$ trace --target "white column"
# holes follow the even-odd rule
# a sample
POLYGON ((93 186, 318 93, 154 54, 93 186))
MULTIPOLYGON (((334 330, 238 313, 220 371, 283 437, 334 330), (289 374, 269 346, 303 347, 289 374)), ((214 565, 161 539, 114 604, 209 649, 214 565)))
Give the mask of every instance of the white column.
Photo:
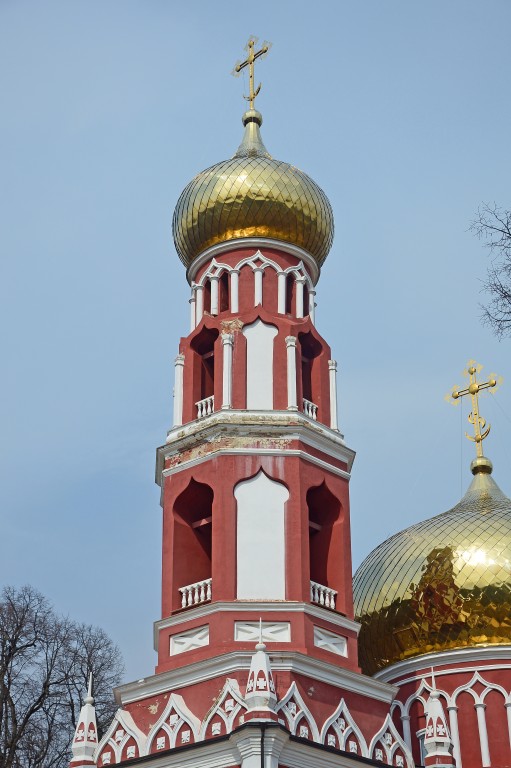
POLYGON ((505 703, 505 704, 508 726, 508 730, 510 745, 511 747, 511 701, 509 701, 505 703))
POLYGON ((204 287, 201 285, 196 285, 196 325, 198 325, 203 317, 204 299, 204 287))
POLYGON ((239 270, 232 270, 230 273, 230 299, 231 313, 238 313, 239 309, 239 270))
POLYGON ((410 723, 410 716, 402 714, 401 718, 403 729, 403 734, 404 740, 411 751, 412 748, 411 734, 410 723))
POLYGON ((329 374, 330 396, 330 428, 338 431, 337 398, 337 362, 333 360, 328 360, 329 374))
POLYGON ((453 705, 449 705, 447 708, 449 715, 449 725, 451 737, 453 744, 453 754, 457 768, 462 768, 460 749, 459 733, 457 712, 458 710, 457 706, 453 705))
POLYGON ((175 358, 175 374, 174 395, 173 418, 173 426, 178 426, 182 425, 183 401, 183 388, 184 366, 184 355, 180 354, 175 358))
POLYGON ((286 272, 278 272, 278 314, 286 314, 286 272))
POLYGON ((305 278, 301 277, 297 277, 295 281, 296 289, 296 318, 303 318, 304 314, 304 288, 305 278))
POLYGON ((315 324, 315 308, 316 306, 315 301, 316 291, 312 289, 309 289, 309 315, 312 323, 315 324))
POLYGON ((254 305, 257 306, 263 303, 263 269, 260 267, 255 267, 254 270, 255 286, 254 301, 254 305))
POLYGON ((194 330, 196 326, 196 306, 195 289, 195 285, 192 285, 192 289, 191 298, 189 299, 190 309, 190 331, 194 330))
POLYGON ((219 295, 219 276, 210 276, 211 294, 211 315, 218 315, 219 295))
POLYGON ((221 337, 222 341, 223 357, 223 396, 222 409, 230 409, 232 406, 232 367, 233 345, 234 338, 233 334, 226 333, 222 333, 221 337))
POLYGON ((486 705, 481 702, 474 704, 476 710, 478 725, 482 762, 483 768, 490 768, 491 764, 486 723, 485 713, 486 705))
POLYGON ((297 341, 295 336, 289 336, 285 338, 287 349, 287 376, 288 410, 298 410, 297 402, 296 359, 296 349, 297 341))

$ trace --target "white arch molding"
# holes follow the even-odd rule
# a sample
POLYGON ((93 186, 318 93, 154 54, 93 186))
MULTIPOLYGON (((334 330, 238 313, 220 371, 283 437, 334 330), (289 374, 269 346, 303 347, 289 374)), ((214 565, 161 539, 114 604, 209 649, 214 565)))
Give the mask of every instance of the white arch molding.
POLYGON ((285 505, 290 493, 282 483, 269 479, 261 470, 256 476, 237 485, 234 492, 237 504, 237 599, 263 599, 284 600, 286 596, 285 580, 285 505))

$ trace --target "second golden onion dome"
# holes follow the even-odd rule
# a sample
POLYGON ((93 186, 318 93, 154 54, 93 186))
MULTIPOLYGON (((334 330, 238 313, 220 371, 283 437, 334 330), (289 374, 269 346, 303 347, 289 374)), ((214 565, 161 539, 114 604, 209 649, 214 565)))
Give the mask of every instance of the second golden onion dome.
POLYGON ((182 192, 175 209, 173 220, 173 232, 176 249, 184 264, 189 267, 196 257, 215 244, 238 238, 266 238, 283 241, 300 247, 309 252, 319 266, 324 262, 333 241, 333 213, 326 195, 310 177, 292 165, 273 159, 264 146, 259 130, 262 120, 260 113, 252 109, 243 116, 245 131, 242 143, 233 158, 216 164, 197 175, 182 192))
POLYGON ((511 500, 504 495, 490 475, 491 463, 484 456, 473 461, 474 479, 463 499, 450 511, 414 525, 395 535, 377 547, 361 564, 354 577, 354 597, 356 618, 362 624, 359 639, 359 662, 364 673, 371 674, 394 663, 423 654, 477 646, 511 644, 511 500))

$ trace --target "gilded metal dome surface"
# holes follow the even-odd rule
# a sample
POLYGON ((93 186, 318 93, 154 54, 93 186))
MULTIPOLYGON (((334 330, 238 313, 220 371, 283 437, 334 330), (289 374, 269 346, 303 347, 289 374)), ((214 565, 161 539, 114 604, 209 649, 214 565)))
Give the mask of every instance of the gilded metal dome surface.
POLYGON ((412 526, 388 539, 376 548, 359 567, 354 578, 355 615, 362 626, 359 639, 360 664, 364 673, 371 674, 396 662, 427 653, 444 651, 455 648, 507 644, 511 644, 511 500, 504 495, 490 475, 491 463, 483 457, 473 462, 474 478, 467 492, 460 502, 449 511, 412 526))
POLYGON ((218 163, 198 174, 183 191, 177 203, 173 219, 173 233, 176 250, 187 268, 199 254, 217 243, 244 237, 260 237, 284 241, 305 249, 321 265, 329 252, 333 238, 333 213, 326 195, 310 177, 292 165, 273 159, 264 146, 259 130, 262 120, 260 113, 251 108, 243 117, 245 132, 242 143, 232 159, 218 163))

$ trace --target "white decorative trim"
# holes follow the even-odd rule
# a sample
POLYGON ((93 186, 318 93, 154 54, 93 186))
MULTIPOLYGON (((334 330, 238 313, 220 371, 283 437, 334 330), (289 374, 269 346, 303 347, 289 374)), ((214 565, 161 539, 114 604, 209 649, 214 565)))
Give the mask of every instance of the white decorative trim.
POLYGON ((196 325, 195 323, 196 319, 196 309, 195 304, 196 300, 195 295, 195 284, 193 284, 192 289, 191 296, 189 300, 190 308, 190 334, 195 329, 196 325))
POLYGON ((240 248, 254 248, 257 250, 267 248, 276 248, 303 261, 307 266, 310 271, 314 285, 316 284, 319 278, 320 269, 316 261, 308 252, 301 248, 283 241, 266 238, 239 238, 216 244, 207 249, 197 256, 187 270, 186 276, 189 283, 191 283, 201 266, 209 260, 221 255, 223 253, 234 251, 240 248))
POLYGON ((328 360, 329 374, 330 405, 330 428, 338 432, 338 418, 337 395, 337 362, 334 360, 328 360))
POLYGON ((239 271, 236 269, 231 269, 230 274, 230 302, 231 314, 236 314, 239 310, 239 271))
POLYGON ((135 740, 138 749, 139 755, 145 754, 146 742, 147 742, 146 735, 139 729, 130 713, 121 708, 116 711, 113 721, 99 743, 94 753, 94 762, 97 762, 101 753, 105 747, 109 746, 112 750, 115 757, 112 765, 120 761, 123 749, 126 743, 131 737, 135 740), (124 732, 119 739, 115 739, 115 733, 121 730, 124 732))
MULTIPOLYGON (((462 671, 467 671, 467 668, 449 668, 445 670, 438 669, 438 667, 455 663, 479 663, 487 658, 493 662, 499 659, 511 661, 511 645, 495 645, 490 646, 455 649, 443 652, 426 654, 396 663, 374 674, 373 678, 397 685, 402 685, 416 679, 416 675, 406 679, 401 679, 401 675, 409 674, 424 670, 426 675, 431 673, 431 667, 435 667, 435 676, 462 671)), ((489 669, 500 669, 502 665, 484 666, 489 669)), ((510 664, 504 666, 509 668, 510 664)))
POLYGON ((183 391, 184 369, 185 358, 183 354, 178 354, 175 360, 175 376, 174 395, 173 418, 174 427, 181 426, 182 424, 183 400, 183 391))
POLYGON ((184 469, 196 466, 220 455, 248 455, 290 457, 299 457, 306 461, 345 479, 350 479, 350 474, 312 455, 299 450, 273 449, 238 449, 232 448, 213 451, 204 456, 201 456, 187 462, 183 462, 178 466, 164 470, 162 474, 166 477, 178 473, 184 469))
POLYGON ((224 735, 232 732, 236 720, 242 709, 246 711, 247 706, 240 692, 238 683, 236 679, 227 679, 221 692, 214 705, 209 711, 201 726, 199 738, 202 740, 206 738, 208 727, 210 723, 216 716, 223 722, 224 731, 215 735, 224 735))
POLYGON ((311 738, 316 742, 320 742, 319 730, 312 714, 300 694, 294 680, 285 695, 279 702, 275 711, 284 715, 291 734, 311 738), (307 722, 311 732, 310 734, 301 734, 297 727, 303 719, 307 722))
POLYGON ((297 411, 297 377, 296 354, 297 340, 295 336, 287 336, 285 339, 287 351, 287 410, 297 411))
POLYGON ((199 741, 199 736, 201 721, 192 712, 187 706, 182 696, 171 692, 168 701, 160 717, 150 730, 148 734, 146 743, 145 754, 150 754, 154 739, 160 730, 164 730, 168 736, 169 744, 166 749, 177 747, 177 738, 183 725, 187 725, 193 733, 194 742, 199 741), (178 718, 172 723, 168 722, 172 712, 178 718))
POLYGON ((313 631, 314 645, 319 648, 344 657, 347 657, 347 638, 343 636, 333 633, 321 627, 314 625, 313 631))
POLYGON ((350 472, 356 453, 346 445, 342 435, 319 422, 309 419, 300 412, 293 412, 291 416, 287 410, 281 411, 276 410, 265 412, 233 409, 227 412, 221 410, 213 413, 205 420, 195 420, 168 432, 166 444, 158 448, 156 473, 157 483, 166 457, 175 455, 197 445, 197 435, 205 442, 211 442, 217 434, 223 436, 233 434, 239 437, 249 436, 257 440, 260 436, 269 437, 283 437, 287 440, 298 440, 330 456, 347 464, 350 472))
POLYGON ((290 622, 280 622, 236 621, 234 625, 234 640, 241 642, 252 642, 257 643, 261 637, 263 643, 272 642, 291 642, 291 627, 290 622))
POLYGON ((373 752, 377 747, 379 742, 386 755, 386 762, 390 765, 394 764, 393 759, 396 751, 400 748, 403 753, 408 768, 415 768, 415 763, 408 747, 397 730, 390 714, 388 714, 382 726, 372 739, 368 749, 368 757, 374 759, 373 752))
POLYGON ((281 612, 291 613, 303 613, 315 619, 319 619, 358 635, 360 630, 360 624, 339 613, 335 613, 318 606, 307 603, 295 601, 277 601, 267 602, 259 600, 251 601, 240 600, 235 602, 217 602, 204 604, 161 620, 154 622, 154 638, 156 644, 159 632, 163 629, 174 627, 195 620, 205 618, 213 614, 226 613, 252 613, 259 617, 263 613, 281 612))
POLYGON ((221 335, 223 355, 223 396, 222 409, 230 409, 232 405, 232 364, 233 354, 234 334, 228 333, 222 333, 221 335))
POLYGON ((209 625, 197 627, 187 631, 170 636, 170 655, 174 656, 192 650, 209 645, 209 625))
POLYGON ((195 287, 196 300, 195 304, 196 314, 195 325, 197 326, 200 322, 203 316, 204 310, 204 286, 197 284, 195 287))
POLYGON ((320 740, 324 744, 326 739, 328 730, 332 727, 337 737, 340 750, 347 750, 347 741, 349 736, 353 734, 360 744, 362 757, 367 757, 368 753, 367 744, 361 731, 354 720, 344 699, 345 698, 341 698, 340 702, 334 712, 325 722, 321 730, 320 740))
POLYGON ((263 274, 264 270, 262 266, 253 268, 254 276, 254 306, 256 307, 263 304, 263 274))
POLYGON ((219 275, 210 275, 209 277, 211 288, 211 304, 210 313, 214 316, 218 315, 219 307, 219 275))
MULTIPOLYGON (((178 689, 211 679, 239 674, 241 670, 248 672, 253 654, 248 651, 237 651, 207 659, 121 686, 115 689, 116 699, 126 704, 151 696, 161 695, 171 689, 178 689)), ((279 649, 278 655, 272 656, 272 672, 288 672, 305 676, 331 685, 342 690, 355 693, 390 705, 397 692, 395 687, 385 684, 377 683, 372 679, 361 674, 344 669, 337 664, 331 664, 297 652, 279 649)))

